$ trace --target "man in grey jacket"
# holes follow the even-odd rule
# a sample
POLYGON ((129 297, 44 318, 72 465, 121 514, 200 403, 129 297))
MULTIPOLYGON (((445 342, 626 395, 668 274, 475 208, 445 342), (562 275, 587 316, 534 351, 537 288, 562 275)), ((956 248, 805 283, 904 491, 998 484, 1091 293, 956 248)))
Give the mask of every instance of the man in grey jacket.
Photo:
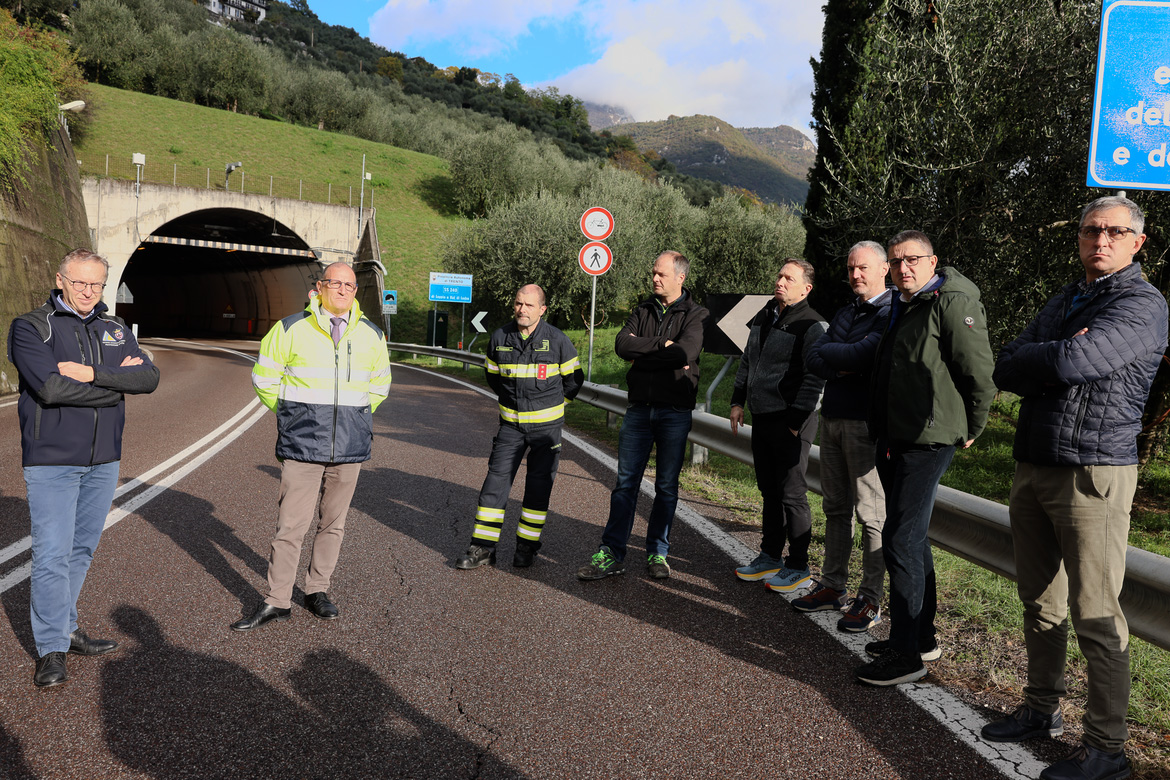
POLYGON ((1130 681, 1127 622, 1119 602, 1125 571, 1130 512, 1138 478, 1137 438, 1153 378, 1167 346, 1167 302, 1158 290, 1143 279, 1134 257, 1145 241, 1143 213, 1132 201, 1117 196, 1097 199, 1085 207, 1077 234, 1085 278, 1067 285, 999 355, 993 377, 998 387, 1022 396, 1013 454, 1017 462, 1009 508, 1028 661, 1024 703, 1009 716, 984 726, 982 736, 992 742, 1011 742, 1063 733, 1060 698, 1067 693, 1064 678, 1070 609, 1080 648, 1087 661, 1088 688, 1081 746, 1040 774, 1044 780, 1112 780, 1131 775, 1124 749, 1130 681))
POLYGON ((807 586, 811 580, 807 554, 811 536, 811 511, 807 498, 806 474, 808 458, 817 428, 815 409, 824 381, 806 368, 806 357, 813 344, 826 332, 826 322, 806 301, 813 287, 815 271, 804 259, 788 258, 775 283, 774 298, 755 316, 737 374, 731 403, 730 424, 734 434, 743 423, 745 405, 752 414, 752 451, 757 483, 763 500, 761 553, 750 563, 736 569, 736 577, 747 582, 765 579, 768 590, 788 593, 807 586), (784 557, 785 540, 788 544, 788 556, 784 557))

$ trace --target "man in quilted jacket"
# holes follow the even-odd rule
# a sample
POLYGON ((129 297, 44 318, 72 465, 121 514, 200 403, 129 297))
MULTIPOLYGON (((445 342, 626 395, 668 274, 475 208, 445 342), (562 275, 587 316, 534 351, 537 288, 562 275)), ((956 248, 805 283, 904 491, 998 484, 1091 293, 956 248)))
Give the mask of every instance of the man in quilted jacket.
POLYGON ((1114 196, 1097 199, 1084 208, 1078 232, 1079 252, 1086 276, 1064 287, 1014 341, 1001 350, 993 377, 998 387, 1022 396, 1013 454, 1017 462, 1009 508, 1028 660, 1024 702, 1013 714, 985 726, 981 734, 989 741, 1008 742, 1063 733, 1060 699, 1067 692, 1064 679, 1069 611, 1087 664, 1088 690, 1081 746, 1042 773, 1044 780, 1098 780, 1129 777, 1131 771, 1123 750, 1130 683, 1127 621, 1118 602, 1124 579, 1130 512, 1138 476, 1137 438, 1147 397, 1167 344, 1167 302, 1158 290, 1143 279, 1134 257, 1145 241, 1143 213, 1131 200, 1114 196))

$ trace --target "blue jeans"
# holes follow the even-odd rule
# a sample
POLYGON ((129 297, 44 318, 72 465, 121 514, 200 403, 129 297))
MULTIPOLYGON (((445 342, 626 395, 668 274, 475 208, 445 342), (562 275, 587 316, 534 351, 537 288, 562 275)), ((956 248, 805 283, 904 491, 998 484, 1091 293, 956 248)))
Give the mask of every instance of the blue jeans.
POLYGON ((31 518, 32 562, 30 610, 32 629, 38 655, 68 651, 70 644, 69 636, 77 627, 76 603, 110 509, 119 474, 119 461, 91 466, 28 466, 23 469, 31 518))
POLYGON ((890 646, 905 655, 916 657, 921 650, 935 645, 936 586, 932 552, 928 532, 939 481, 949 466, 956 450, 953 445, 924 448, 911 448, 879 440, 876 444, 876 467, 885 492, 886 519, 882 531, 883 554, 890 581, 890 646))
POLYGON ((642 403, 632 403, 626 410, 619 436, 618 469, 616 484, 612 492, 609 518, 602 539, 602 544, 608 547, 619 560, 624 560, 633 524, 640 486, 652 448, 656 445, 655 495, 647 529, 646 550, 648 555, 667 555, 669 547, 668 538, 678 499, 679 474, 682 468, 687 438, 692 424, 692 410, 673 407, 654 406, 642 403))

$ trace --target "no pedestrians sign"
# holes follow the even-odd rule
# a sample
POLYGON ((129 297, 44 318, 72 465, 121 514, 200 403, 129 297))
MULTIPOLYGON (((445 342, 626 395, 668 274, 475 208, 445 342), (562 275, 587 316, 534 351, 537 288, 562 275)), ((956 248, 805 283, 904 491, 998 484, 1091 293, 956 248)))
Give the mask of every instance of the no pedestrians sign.
POLYGON ((612 253, 608 246, 600 241, 592 241, 583 246, 579 253, 579 266, 588 274, 594 276, 600 276, 612 267, 613 259, 612 253))

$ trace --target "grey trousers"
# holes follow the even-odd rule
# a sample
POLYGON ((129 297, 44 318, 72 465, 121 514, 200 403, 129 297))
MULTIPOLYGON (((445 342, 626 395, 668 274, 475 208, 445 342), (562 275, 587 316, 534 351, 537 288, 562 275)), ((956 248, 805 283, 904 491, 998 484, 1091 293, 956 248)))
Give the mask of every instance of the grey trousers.
POLYGON ((362 463, 324 464, 285 460, 282 464, 277 530, 270 552, 268 572, 268 591, 264 602, 278 608, 289 609, 304 538, 317 515, 318 497, 320 497, 320 517, 314 538, 310 563, 304 587, 305 594, 327 591, 337 562, 344 534, 346 519, 362 463))
POLYGON ((1048 467, 1017 463, 1009 508, 1018 577, 1018 590, 1024 609, 1024 629, 1028 660, 1027 684, 1024 690, 1026 705, 1041 713, 1055 713, 1066 690, 1065 679, 1069 610, 1087 666, 1088 691, 1084 723, 1084 742, 1105 752, 1120 752, 1128 736, 1126 718, 1130 688, 1128 625, 1118 601, 1124 578, 1131 505, 1137 484, 1137 466, 1076 466, 1048 467))
POLYGON ((861 523, 863 538, 862 576, 858 592, 875 606, 880 606, 884 591, 883 583, 885 574, 881 534, 885 519, 885 497, 875 464, 875 444, 869 436, 866 421, 826 417, 822 416, 820 431, 820 455, 823 508, 826 518, 825 553, 820 584, 838 591, 845 591, 848 584, 848 570, 855 529, 855 519, 861 523))

